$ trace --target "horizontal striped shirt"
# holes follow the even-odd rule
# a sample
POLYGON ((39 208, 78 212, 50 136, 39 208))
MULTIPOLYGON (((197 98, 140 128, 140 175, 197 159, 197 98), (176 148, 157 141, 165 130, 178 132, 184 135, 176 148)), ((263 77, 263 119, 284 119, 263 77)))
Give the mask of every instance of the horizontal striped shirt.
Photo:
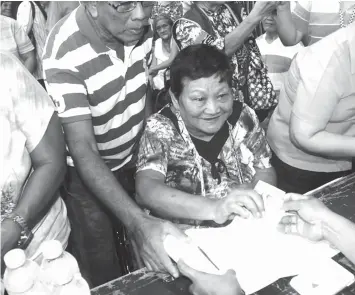
MULTIPOLYGON (((339 13, 340 5, 339 1, 298 1, 293 11, 293 19, 297 29, 305 34, 304 42, 305 46, 311 45, 334 32, 340 28, 340 17, 339 13)), ((346 10, 344 16, 345 24, 347 24, 351 15, 353 7, 346 10)))
MULTIPOLYGON (((135 46, 126 46, 118 43, 115 49, 108 48, 100 39, 92 25, 92 21, 82 5, 57 23, 48 37, 43 58, 43 63, 48 91, 56 104, 62 123, 69 123, 84 120, 92 120, 97 145, 101 156, 111 170, 116 170, 134 161, 139 140, 143 126, 147 83, 146 64, 151 52, 152 38, 151 30, 147 27, 147 32, 135 46)), ((73 167, 73 162, 69 155, 68 164, 73 167)))

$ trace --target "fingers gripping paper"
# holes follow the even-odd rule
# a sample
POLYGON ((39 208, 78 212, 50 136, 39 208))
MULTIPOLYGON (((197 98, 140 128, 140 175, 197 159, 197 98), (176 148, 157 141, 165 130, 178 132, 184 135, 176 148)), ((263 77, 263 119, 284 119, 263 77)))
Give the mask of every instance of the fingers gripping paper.
MULTIPOLYGON (((255 218, 243 219, 236 217, 232 223, 225 227, 219 228, 190 229, 185 232, 191 237, 194 242, 200 246, 218 267, 222 273, 229 269, 234 269, 241 286, 247 294, 255 292, 275 281, 280 278, 298 274, 304 269, 307 269, 313 262, 317 261, 321 258, 328 258, 334 256, 338 251, 331 248, 327 243, 323 242, 314 243, 298 236, 288 235, 282 233, 277 230, 277 226, 281 218, 285 214, 282 210, 283 198, 284 192, 270 185, 259 181, 255 189, 260 194, 263 196, 265 205, 265 215, 261 218, 255 218)), ((203 266, 198 268, 203 271, 203 266)))

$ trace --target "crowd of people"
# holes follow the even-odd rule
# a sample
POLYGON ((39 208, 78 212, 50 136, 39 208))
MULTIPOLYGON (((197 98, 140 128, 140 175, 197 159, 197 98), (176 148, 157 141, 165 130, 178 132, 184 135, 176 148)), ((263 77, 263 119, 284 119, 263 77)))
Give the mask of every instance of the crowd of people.
POLYGON ((92 288, 144 266, 149 270, 167 272, 176 278, 181 274, 190 277, 192 294, 243 294, 233 270, 219 276, 198 272, 181 261, 175 265, 162 246, 168 233, 185 240, 184 229, 193 226, 221 227, 237 215, 246 218, 251 214, 259 218, 264 210, 263 198, 252 189, 260 179, 287 192, 284 209, 295 213, 280 220, 280 229, 286 233, 302 235, 314 241, 325 239, 332 243, 354 263, 355 225, 327 208, 321 201, 301 194, 354 171, 355 141, 355 2, 324 3, 300 1, 295 3, 270 1, 244 2, 203 1, 141 2, 99 1, 30 1, 18 3, 2 0, 0 22, 0 60, 1 86, 0 118, 2 126, 1 219, 1 264, 5 253, 16 247, 23 248, 30 259, 41 261, 40 245, 44 240, 57 239, 76 257, 83 275, 92 288))

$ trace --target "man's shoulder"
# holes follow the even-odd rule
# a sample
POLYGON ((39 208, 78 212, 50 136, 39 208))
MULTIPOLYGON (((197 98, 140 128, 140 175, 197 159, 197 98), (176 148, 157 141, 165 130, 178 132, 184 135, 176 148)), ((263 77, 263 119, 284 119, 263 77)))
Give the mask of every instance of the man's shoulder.
POLYGON ((68 51, 73 51, 78 47, 83 45, 82 43, 86 38, 81 32, 76 19, 76 10, 74 10, 59 21, 56 24, 51 31, 48 36, 43 58, 44 60, 48 58, 52 58, 56 59, 58 57, 58 53, 62 53, 59 55, 62 56, 68 51), (53 51, 54 47, 57 50, 53 51))

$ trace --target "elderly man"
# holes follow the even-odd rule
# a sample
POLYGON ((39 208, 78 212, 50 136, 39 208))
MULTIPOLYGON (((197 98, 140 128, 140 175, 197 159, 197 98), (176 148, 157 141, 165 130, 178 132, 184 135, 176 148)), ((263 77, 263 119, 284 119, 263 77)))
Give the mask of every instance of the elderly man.
POLYGON ((178 274, 177 269, 173 266, 163 247, 162 241, 168 233, 183 236, 171 223, 149 216, 142 211, 130 196, 134 191, 134 179, 136 152, 147 110, 146 101, 147 82, 146 67, 151 51, 152 35, 148 22, 154 2, 101 2, 86 2, 57 23, 50 33, 44 55, 43 63, 48 91, 56 103, 65 135, 68 151, 68 173, 65 185, 68 212, 72 227, 71 245, 84 275, 93 287, 120 276, 120 263, 116 251, 111 215, 115 221, 120 220, 133 235, 141 255, 147 267, 155 270, 163 266, 176 277, 178 274))

